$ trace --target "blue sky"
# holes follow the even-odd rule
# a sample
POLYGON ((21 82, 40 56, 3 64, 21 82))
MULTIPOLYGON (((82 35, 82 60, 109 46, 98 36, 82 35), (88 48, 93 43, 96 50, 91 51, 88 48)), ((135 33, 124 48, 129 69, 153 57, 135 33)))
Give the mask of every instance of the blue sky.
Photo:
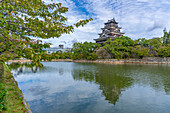
MULTIPOLYGON (((59 44, 63 44, 67 47, 71 47, 73 43, 78 42, 82 42, 86 41, 90 42, 94 42, 93 38, 94 39, 99 37, 97 34, 101 32, 101 28, 103 27, 105 22, 110 19, 115 18, 118 23, 119 21, 119 26, 122 27, 122 31, 125 32, 125 35, 130 37, 133 39, 143 38, 147 38, 147 39, 155 37, 159 37, 163 35, 163 28, 166 27, 168 31, 169 29, 170 31, 170 0, 53 0, 54 3, 59 2, 63 4, 61 5, 69 8, 69 12, 65 14, 68 19, 68 24, 73 24, 82 19, 84 19, 93 18, 94 20, 83 27, 76 28, 74 33, 69 34, 69 35, 66 34, 62 35, 59 39, 55 38, 55 39, 44 40, 51 43, 53 43, 53 46, 58 46, 59 44)), ((52 1, 48 0, 43 0, 47 3, 49 3, 52 1)))

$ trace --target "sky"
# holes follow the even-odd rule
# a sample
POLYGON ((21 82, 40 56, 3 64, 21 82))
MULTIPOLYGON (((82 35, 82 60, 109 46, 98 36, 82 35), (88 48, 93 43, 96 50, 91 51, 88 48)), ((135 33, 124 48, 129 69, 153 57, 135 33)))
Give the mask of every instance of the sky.
MULTIPOLYGON (((170 0, 53 0, 54 3, 62 3, 62 6, 70 8, 69 9, 69 10, 65 15, 68 19, 68 23, 69 25, 74 24, 80 20, 85 19, 93 18, 93 20, 83 27, 76 28, 74 33, 68 34, 64 34, 59 38, 44 40, 45 42, 49 42, 53 44, 54 47, 58 47, 59 44, 62 44, 66 47, 72 47, 72 43, 73 44, 77 42, 95 42, 93 39, 99 38, 98 33, 102 33, 101 28, 102 28, 104 27, 104 23, 113 18, 119 23, 118 25, 123 28, 122 29, 121 31, 125 33, 125 37, 126 35, 134 40, 140 38, 144 38, 149 39, 155 37, 159 37, 163 36, 163 29, 166 27, 169 32, 170 28, 170 0)), ((49 0, 43 0, 47 4, 52 2, 49 0)))

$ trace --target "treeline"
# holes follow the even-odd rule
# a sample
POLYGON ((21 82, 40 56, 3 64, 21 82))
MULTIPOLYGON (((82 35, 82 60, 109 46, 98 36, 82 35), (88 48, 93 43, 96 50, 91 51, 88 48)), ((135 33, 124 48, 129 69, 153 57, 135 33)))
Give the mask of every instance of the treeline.
POLYGON ((44 61, 51 61, 53 59, 75 59, 73 60, 79 59, 83 59, 94 60, 98 58, 97 54, 94 53, 95 50, 100 47, 100 45, 95 43, 90 42, 88 43, 89 42, 86 42, 82 43, 77 43, 73 44, 73 49, 72 47, 71 51, 67 52, 58 52, 50 54, 48 54, 44 53, 41 58, 44 61))
POLYGON ((113 41, 111 40, 106 41, 103 47, 107 52, 108 53, 110 54, 112 58, 120 59, 127 58, 135 58, 152 57, 170 57, 170 38, 159 38, 147 39, 143 38, 133 41, 131 38, 124 36, 114 39, 113 41))
POLYGON ((44 53, 41 58, 41 61, 51 61, 53 59, 72 59, 73 52, 72 54, 71 50, 70 52, 59 52, 48 54, 44 53))
POLYGON ((86 42, 82 43, 75 43, 73 46, 72 50, 73 54, 72 59, 76 60, 77 59, 81 59, 94 60, 98 58, 97 54, 94 53, 95 50, 100 47, 100 45, 95 43, 90 42, 88 43, 89 42, 86 42))
POLYGON ((170 57, 170 38, 164 38, 166 37, 159 38, 147 39, 143 38, 136 40, 135 41, 130 38, 126 36, 121 36, 123 37, 117 37, 116 39, 112 40, 107 40, 101 48, 101 45, 100 44, 92 43, 93 42, 75 43, 73 46, 72 50, 69 52, 58 52, 50 54, 44 54, 41 58, 45 61, 50 61, 53 59, 75 59, 73 60, 80 59, 95 60, 99 58, 108 58, 108 54, 110 56, 109 58, 121 59, 130 58, 138 58, 140 59, 144 57, 170 57), (98 51, 100 52, 95 52, 98 51))
MULTIPOLYGON (((50 54, 46 54, 48 53, 42 49, 41 44, 38 43, 36 47, 33 47, 35 50, 34 56, 30 51, 29 48, 23 48, 26 50, 22 50, 25 52, 25 58, 33 60, 36 62, 45 61, 52 61, 52 59, 71 59, 78 60, 82 59, 93 60, 99 59, 97 58, 104 59, 108 58, 115 59, 135 58, 139 58, 140 59, 144 57, 170 57, 170 32, 165 34, 164 35, 164 36, 160 38, 156 38, 150 39, 141 38, 135 41, 130 38, 126 36, 118 37, 116 39, 112 40, 107 40, 102 47, 100 44, 93 43, 91 42, 77 43, 73 44, 71 51, 67 52, 58 52, 50 54)), ((21 58, 23 55, 20 55, 20 57, 14 57, 14 59, 19 58, 21 58)), ((41 66, 42 65, 38 64, 33 63, 33 65, 41 66)), ((5 58, 8 59, 7 55, 5 58)), ((24 52, 20 53, 22 54, 24 52)))
POLYGON ((112 40, 107 40, 102 47, 100 44, 92 43, 93 42, 76 43, 74 44, 72 50, 69 52, 63 52, 65 53, 60 52, 44 55, 43 58, 44 60, 59 59, 75 59, 73 60, 80 59, 95 60, 99 58, 113 58, 117 59, 134 58, 138 58, 140 59, 144 57, 170 57, 170 32, 165 32, 164 36, 160 38, 156 38, 148 39, 142 38, 135 40, 135 41, 130 38, 126 36, 118 37, 116 39, 112 40))

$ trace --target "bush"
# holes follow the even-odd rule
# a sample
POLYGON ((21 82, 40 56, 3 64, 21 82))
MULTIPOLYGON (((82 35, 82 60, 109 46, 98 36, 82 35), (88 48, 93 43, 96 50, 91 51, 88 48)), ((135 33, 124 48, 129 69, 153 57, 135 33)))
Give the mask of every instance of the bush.
POLYGON ((93 53, 89 53, 89 54, 86 59, 89 60, 95 60, 99 57, 97 55, 93 53))
POLYGON ((3 86, 4 85, 0 84, 0 112, 2 112, 2 110, 6 110, 7 109, 6 106, 6 95, 7 91, 6 90, 3 86))
POLYGON ((0 62, 0 80, 4 72, 4 67, 1 61, 0 62))
POLYGON ((96 56, 98 55, 94 54, 94 52, 95 50, 100 47, 100 45, 95 43, 89 42, 86 42, 82 43, 75 43, 73 46, 72 50, 73 54, 72 59, 76 60, 77 58, 77 60, 80 59, 85 59, 92 60, 96 59, 96 56))
POLYGON ((135 54, 137 58, 142 59, 144 57, 148 56, 149 50, 147 47, 136 46, 133 50, 133 51, 135 54))
POLYGON ((170 57, 170 45, 166 46, 165 46, 158 49, 158 53, 157 51, 159 57, 170 57))
POLYGON ((73 60, 77 60, 84 59, 83 56, 83 54, 73 54, 72 58, 73 60))

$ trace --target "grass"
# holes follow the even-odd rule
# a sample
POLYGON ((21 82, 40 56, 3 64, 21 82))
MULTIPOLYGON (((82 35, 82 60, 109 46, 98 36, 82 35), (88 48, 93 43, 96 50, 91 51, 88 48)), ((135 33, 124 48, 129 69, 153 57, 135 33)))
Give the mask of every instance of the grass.
MULTIPOLYGON (((26 109, 29 108, 27 104, 22 100, 24 100, 22 92, 18 87, 18 83, 15 80, 13 76, 12 76, 10 71, 8 67, 6 66, 8 65, 3 64, 4 68, 4 73, 2 77, 1 78, 1 82, 7 91, 6 99, 7 107, 6 105, 7 109, 8 110, 5 110, 1 113, 15 113, 13 112, 20 113, 25 113, 29 110, 26 109), (25 107, 26 105, 27 107, 27 108, 25 107)), ((2 64, 0 64, 1 66, 2 68, 2 64)))

